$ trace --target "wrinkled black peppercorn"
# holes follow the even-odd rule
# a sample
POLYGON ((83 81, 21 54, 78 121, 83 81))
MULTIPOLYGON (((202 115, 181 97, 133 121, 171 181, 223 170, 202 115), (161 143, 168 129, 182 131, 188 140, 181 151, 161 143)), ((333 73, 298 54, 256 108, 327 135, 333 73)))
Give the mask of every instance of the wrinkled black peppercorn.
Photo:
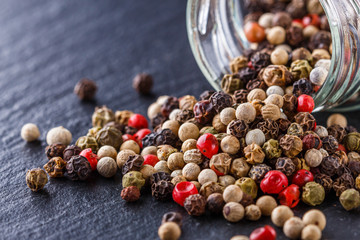
POLYGON ((157 128, 155 127, 159 126, 167 120, 168 118, 164 116, 160 113, 159 113, 155 115, 156 116, 150 119, 151 123, 151 125, 153 128, 157 128))
POLYGON ((328 157, 324 157, 319 167, 320 171, 325 174, 331 177, 335 175, 338 171, 339 167, 340 169, 340 164, 337 158, 333 156, 326 156, 328 157))
POLYGON ((157 200, 162 201, 166 201, 171 199, 172 198, 172 194, 174 187, 174 185, 169 181, 161 180, 157 182, 152 184, 151 188, 152 192, 152 196, 157 200))
POLYGON ((153 132, 145 136, 142 140, 143 149, 144 148, 149 146, 153 146, 154 145, 154 141, 157 134, 156 132, 153 132))
POLYGON ((167 181, 171 181, 171 178, 170 174, 169 174, 165 172, 157 172, 155 173, 150 176, 150 184, 152 185, 157 182, 161 180, 167 181))
POLYGON ((132 171, 139 171, 144 161, 144 158, 140 155, 130 155, 123 166, 122 170, 122 174, 124 175, 129 172, 132 171))
POLYGON ((293 94, 298 97, 303 94, 310 95, 313 93, 313 87, 310 81, 305 78, 303 78, 293 83, 293 94))
POLYGON ((245 137, 249 129, 249 127, 247 123, 243 120, 237 120, 230 122, 230 124, 228 126, 228 130, 230 134, 238 138, 242 138, 245 137))
POLYGON ((211 193, 207 199, 207 201, 206 206, 209 211, 214 214, 218 215, 222 213, 223 208, 225 204, 225 202, 221 193, 213 193, 212 195, 211 193))
POLYGON ((333 181, 330 176, 327 175, 322 173, 316 173, 318 174, 314 174, 314 180, 317 184, 318 183, 323 186, 325 191, 327 194, 330 193, 331 190, 333 186, 333 181))
POLYGON ((231 96, 221 91, 217 92, 216 92, 210 97, 210 101, 213 107, 218 114, 219 112, 225 108, 230 107, 233 105, 233 100, 231 96))
POLYGON ((213 117, 214 116, 216 111, 215 110, 212 104, 209 100, 198 101, 194 106, 194 110, 193 108, 195 118, 199 123, 204 125, 212 121, 213 117))
POLYGON ((184 207, 188 214, 194 216, 200 216, 204 214, 205 213, 206 205, 206 201, 205 197, 199 194, 195 194, 187 197, 184 202, 184 207))
POLYGON ((346 134, 347 134, 345 128, 344 128, 337 124, 333 124, 333 125, 327 128, 329 136, 330 135, 331 135, 336 138, 339 143, 342 142, 346 134))
POLYGON ((68 178, 74 181, 77 180, 86 180, 90 175, 92 171, 91 168, 89 161, 84 157, 79 155, 75 155, 77 156, 70 157, 72 158, 67 162, 66 169, 67 170, 66 175, 68 178))
POLYGON ((204 92, 200 94, 199 98, 201 99, 199 100, 209 100, 213 93, 214 95, 215 91, 209 90, 207 90, 205 91, 204 92))
POLYGON ((336 139, 331 135, 330 135, 328 136, 327 136, 323 138, 322 139, 322 143, 323 147, 327 152, 331 154, 335 152, 338 147, 338 143, 336 139))
POLYGON ((155 146, 166 145, 176 146, 176 145, 178 141, 178 137, 169 129, 162 129, 154 138, 154 144, 155 146))
POLYGON ((79 155, 82 150, 81 148, 75 145, 71 145, 67 147, 66 147, 63 153, 63 160, 68 161, 69 161, 72 156, 79 155))
POLYGON ((240 90, 235 91, 233 96, 235 103, 246 103, 247 101, 248 90, 244 89, 240 89, 240 90))
POLYGON ((247 68, 242 68, 239 72, 240 79, 244 81, 245 82, 249 82, 249 81, 257 78, 258 72, 254 69, 253 69, 246 67, 247 68))
POLYGON ((50 159, 54 157, 59 157, 63 158, 63 153, 66 147, 66 145, 58 143, 54 144, 52 144, 46 147, 45 152, 48 159, 50 159))
POLYGON ((170 114, 174 109, 178 109, 179 107, 179 100, 175 97, 168 97, 166 101, 165 101, 161 107, 161 111, 162 115, 168 118, 170 114))
POLYGON ((266 67, 271 64, 270 57, 270 55, 266 53, 259 52, 255 52, 257 53, 253 54, 250 60, 252 64, 252 65, 256 71, 260 71, 261 69, 266 67))

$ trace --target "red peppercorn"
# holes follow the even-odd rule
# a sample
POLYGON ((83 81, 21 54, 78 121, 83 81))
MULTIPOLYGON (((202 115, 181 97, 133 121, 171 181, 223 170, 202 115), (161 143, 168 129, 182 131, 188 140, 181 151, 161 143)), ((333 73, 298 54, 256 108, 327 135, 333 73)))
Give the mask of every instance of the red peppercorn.
POLYGON ((249 60, 248 65, 248 66, 250 69, 254 69, 254 67, 251 60, 250 62, 249 60))
POLYGON ((292 184, 289 186, 281 192, 278 196, 279 201, 281 205, 285 205, 291 208, 293 208, 299 203, 300 197, 300 190, 298 185, 292 184))
POLYGON ((159 162, 159 160, 157 156, 150 154, 143 156, 144 160, 143 165, 147 165, 146 164, 150 165, 154 167, 157 162, 159 162))
POLYGON ((132 135, 128 134, 124 134, 123 133, 122 138, 124 142, 128 140, 134 140, 135 142, 135 139, 132 135))
POLYGON ((148 127, 148 122, 146 118, 143 115, 139 114, 134 114, 129 118, 128 122, 128 126, 133 127, 137 129, 149 128, 148 127))
POLYGON ((315 93, 319 90, 320 90, 321 86, 314 86, 313 89, 315 93))
POLYGON ((311 182, 314 181, 314 177, 312 173, 309 171, 305 169, 300 169, 302 170, 298 170, 294 175, 292 179, 292 184, 294 184, 300 187, 303 187, 307 182, 311 182))
POLYGON ((265 227, 258 228, 253 231, 250 235, 250 240, 275 240, 276 238, 276 233, 275 229, 268 225, 263 226, 265 227))
POLYGON ((264 40, 266 36, 264 28, 259 25, 258 23, 254 22, 249 22, 245 24, 244 28, 244 32, 247 39, 251 42, 256 42, 256 43, 260 42, 264 40))
POLYGON ((98 157, 97 156, 95 153, 93 153, 91 148, 89 148, 82 150, 80 153, 80 155, 84 157, 89 161, 92 171, 96 170, 98 157))
POLYGON ((292 22, 296 24, 300 24, 303 28, 304 27, 303 24, 303 20, 301 19, 293 19, 293 21, 292 22))
POLYGON ((138 143, 141 148, 142 148, 142 139, 147 135, 151 133, 151 130, 150 130, 146 128, 145 128, 143 129, 142 129, 136 132, 133 136, 133 137, 137 143, 138 143))
POLYGON ((181 182, 175 185, 172 195, 175 202, 182 206, 184 206, 184 202, 187 197, 191 195, 198 194, 198 191, 196 187, 193 183, 185 181, 186 182, 181 182))
POLYGON ((337 150, 339 151, 339 150, 344 152, 347 153, 347 151, 345 147, 341 144, 338 144, 338 146, 337 150))
POLYGON ((318 15, 316 14, 310 14, 306 16, 302 19, 302 23, 304 27, 306 27, 310 25, 315 25, 313 26, 319 27, 320 25, 320 19, 318 15))
POLYGON ((307 112, 311 113, 313 110, 315 105, 314 102, 313 98, 311 96, 303 94, 304 95, 300 95, 297 100, 298 100, 297 111, 300 112, 307 112))
POLYGON ((288 186, 288 180, 285 174, 281 172, 276 170, 272 170, 267 173, 266 174, 261 182, 260 186, 261 190, 265 193, 272 194, 278 194, 288 186))
POLYGON ((197 147, 201 152, 203 155, 210 159, 211 159, 212 156, 218 153, 219 148, 219 144, 216 138, 213 134, 209 133, 204 133, 197 141, 197 147))

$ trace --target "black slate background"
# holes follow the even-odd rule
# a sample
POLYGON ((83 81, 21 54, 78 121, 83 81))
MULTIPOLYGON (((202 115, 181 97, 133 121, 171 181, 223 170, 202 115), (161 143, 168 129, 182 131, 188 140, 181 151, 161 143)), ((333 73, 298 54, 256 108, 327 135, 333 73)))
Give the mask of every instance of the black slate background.
MULTIPOLYGON (((145 114, 148 105, 161 95, 166 94, 180 96, 187 94, 199 95, 203 90, 210 88, 194 61, 188 42, 185 25, 186 0, 163 1, 159 0, 114 1, 108 0, 47 1, 43 0, 1 0, 0 5, 0 142, 0 239, 156 239, 162 215, 168 211, 180 211, 185 216, 181 239, 228 239, 237 234, 249 234, 254 228, 270 223, 270 218, 263 218, 257 222, 242 221, 235 224, 228 223, 221 217, 204 216, 197 218, 189 217, 181 207, 172 202, 162 203, 153 200, 146 192, 139 202, 132 204, 125 203, 120 197, 121 185, 120 173, 112 179, 104 179, 96 174, 86 182, 74 182, 64 179, 51 179, 45 190, 38 193, 32 193, 25 184, 25 173, 27 169, 43 166, 47 162, 44 153, 46 132, 51 128, 61 125, 72 131, 74 141, 91 127, 91 115, 95 105, 106 105, 113 109, 128 109, 145 114), (96 101, 91 103, 80 102, 72 92, 75 83, 84 76, 98 81, 99 89, 96 101), (152 96, 141 97, 131 87, 131 80, 135 74, 142 71, 151 73, 156 78, 152 96), (21 126, 28 122, 36 123, 42 132, 41 141, 26 144, 20 137, 21 126)), ((359 212, 344 212, 336 199, 331 199, 320 207, 327 216, 328 224, 323 234, 324 239, 360 239, 359 212)), ((360 128, 359 112, 345 114, 349 117, 350 123, 360 128)), ((309 208, 301 204, 294 210, 299 217, 309 208)), ((316 114, 319 123, 323 125, 328 113, 316 114)), ((276 229, 280 239, 284 239, 281 229, 276 229)))

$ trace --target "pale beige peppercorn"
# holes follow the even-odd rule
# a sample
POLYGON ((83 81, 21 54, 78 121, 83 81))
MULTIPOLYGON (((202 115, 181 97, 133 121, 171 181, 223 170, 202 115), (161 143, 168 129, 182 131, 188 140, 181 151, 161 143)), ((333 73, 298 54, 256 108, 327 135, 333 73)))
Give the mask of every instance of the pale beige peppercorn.
POLYGON ((178 150, 170 145, 160 145, 159 147, 158 145, 157 156, 159 160, 162 160, 167 161, 169 156, 173 153, 176 152, 178 152, 178 150))
POLYGON ((233 236, 230 240, 249 240, 249 238, 247 236, 243 235, 237 235, 233 236))
POLYGON ((250 169, 250 167, 246 161, 246 159, 244 158, 237 158, 232 161, 230 171, 231 174, 238 178, 247 176, 248 173, 250 169))
POLYGON ((225 205, 223 209, 223 215, 226 220, 230 222, 237 222, 243 219, 245 211, 243 206, 239 203, 235 202, 230 202, 226 204, 225 205))
POLYGON ((260 219, 261 217, 261 212, 260 208, 256 205, 255 204, 251 204, 245 207, 245 218, 252 221, 256 221, 260 219))
POLYGON ((290 217, 285 223, 283 227, 283 231, 286 237, 290 238, 291 239, 296 239, 300 238, 302 230, 305 226, 305 225, 302 220, 298 217, 290 217))
POLYGON ((198 102, 197 101, 195 97, 191 95, 186 95, 182 97, 179 100, 179 107, 181 110, 185 110, 185 109, 189 110, 193 110, 194 105, 198 102))
POLYGON ((235 183, 235 178, 233 176, 229 175, 223 175, 225 176, 220 176, 218 177, 218 181, 221 186, 226 187, 235 183))
POLYGON ((149 106, 147 111, 147 115, 149 119, 153 119, 157 114, 161 112, 161 105, 159 105, 159 104, 155 102, 153 103, 149 106))
POLYGON ((158 231, 158 235, 161 240, 176 240, 180 238, 181 234, 181 230, 178 224, 177 224, 173 222, 165 222, 159 227, 158 231))
POLYGON ((309 39, 310 38, 318 32, 319 30, 316 26, 312 25, 310 25, 306 26, 303 30, 303 34, 306 39, 309 39))
POLYGON ((304 227, 301 233, 301 239, 304 240, 320 240, 322 235, 322 234, 321 230, 315 225, 311 224, 304 227))
POLYGON ((177 137, 178 135, 178 133, 180 126, 179 122, 174 120, 168 120, 164 122, 161 127, 163 129, 170 129, 177 137))
POLYGON ((187 180, 192 181, 197 180, 198 176, 200 172, 200 168, 197 164, 193 163, 187 163, 182 170, 182 173, 183 175, 187 180))
POLYGON ((289 60, 289 55, 287 51, 283 49, 279 48, 277 49, 275 49, 271 54, 271 60, 272 64, 277 65, 286 65, 289 60))
POLYGON ((229 154, 236 154, 240 149, 240 143, 238 139, 234 136, 230 135, 225 137, 221 140, 220 146, 222 151, 229 154))
POLYGON ((284 28, 279 26, 276 26, 272 28, 267 32, 267 36, 266 37, 269 43, 274 45, 278 45, 284 43, 286 39, 286 32, 284 28))
POLYGON ((197 140, 193 139, 189 139, 185 141, 184 141, 181 147, 182 152, 184 153, 189 150, 193 149, 197 149, 197 140))
POLYGON ((97 169, 98 173, 104 177, 108 178, 112 177, 116 174, 117 170, 117 165, 114 159, 110 157, 104 157, 100 159, 97 164, 97 169))
POLYGON ((266 93, 263 89, 257 88, 256 88, 252 90, 248 93, 247 98, 248 102, 252 102, 254 100, 260 100, 262 101, 266 99, 266 93))
POLYGON ((171 177, 172 178, 173 178, 180 175, 182 176, 182 169, 180 170, 176 170, 172 171, 170 175, 171 177))
POLYGON ((238 106, 236 110, 236 118, 239 120, 243 120, 248 123, 252 122, 255 120, 256 116, 256 110, 252 104, 250 103, 243 103, 238 106))
POLYGON ((25 141, 30 142, 37 140, 40 136, 40 132, 38 128, 35 124, 31 123, 24 124, 21 130, 21 136, 25 141))
POLYGON ((223 194, 223 198, 226 203, 231 202, 239 202, 242 200, 243 196, 243 192, 239 186, 235 185, 228 185, 224 190, 223 194))
POLYGON ((231 121, 236 119, 235 112, 236 114, 236 110, 234 108, 230 107, 223 109, 220 113, 220 120, 224 125, 228 125, 231 121))
POLYGON ((149 180, 152 175, 153 174, 157 172, 155 168, 152 166, 148 164, 146 164, 141 166, 140 171, 142 173, 143 177, 146 181, 150 181, 149 180))
POLYGON ((320 165, 322 161, 323 157, 323 155, 320 150, 314 149, 314 148, 307 151, 306 152, 304 158, 306 162, 306 164, 310 167, 316 167, 320 165))
POLYGON ((333 114, 328 117, 327 122, 327 127, 329 127, 335 124, 337 124, 344 128, 347 127, 347 120, 345 116, 341 114, 337 113, 335 114, 333 114))
POLYGON ((199 149, 193 149, 186 151, 183 156, 183 159, 185 163, 193 163, 198 164, 202 163, 203 159, 203 155, 201 153, 199 149))
POLYGON ((179 129, 178 134, 179 137, 182 142, 186 141, 188 139, 197 139, 199 136, 199 129, 195 124, 187 122, 187 123, 182 124, 179 129))
POLYGON ((129 157, 129 156, 133 156, 137 154, 134 151, 127 149, 124 150, 122 150, 117 154, 116 161, 119 169, 121 169, 129 157))
POLYGON ((157 172, 165 172, 170 174, 171 172, 167 165, 167 162, 163 160, 160 160, 162 161, 157 162, 154 167, 157 172))
POLYGON ((275 121, 279 119, 281 117, 281 113, 280 109, 277 105, 273 104, 266 104, 266 105, 262 107, 262 115, 264 119, 270 119, 275 121))
POLYGON ((179 175, 171 179, 171 183, 175 186, 177 184, 181 182, 184 182, 188 180, 184 177, 185 176, 179 175))
POLYGON ((271 196, 267 195, 265 195, 261 197, 256 201, 256 205, 260 208, 262 215, 266 216, 270 216, 274 208, 275 209, 277 207, 277 203, 275 199, 271 196))
POLYGON ((200 192, 201 186, 201 184, 197 181, 191 181, 189 182, 193 183, 198 191, 199 192, 200 192))
POLYGON ((103 146, 98 150, 97 155, 99 159, 103 158, 104 157, 110 157, 114 159, 116 159, 117 155, 117 152, 115 148, 111 146, 107 145, 106 145, 104 146, 103 146))
POLYGON ((223 132, 223 133, 226 132, 226 125, 221 122, 220 118, 220 114, 218 114, 214 116, 212 123, 212 125, 216 131, 220 133, 223 132))
POLYGON ((198 182, 202 185, 209 181, 216 182, 218 181, 218 178, 215 172, 211 169, 204 169, 199 173, 198 178, 198 182))
POLYGON ((279 107, 280 108, 284 107, 283 106, 284 101, 282 96, 277 94, 273 94, 269 96, 264 100, 264 102, 266 105, 269 104, 273 104, 279 107))
POLYGON ((141 153, 140 152, 140 147, 136 141, 132 140, 128 140, 126 141, 121 145, 120 150, 120 151, 123 150, 127 149, 130 150, 134 151, 137 154, 141 153))
POLYGON ((289 86, 285 88, 285 94, 292 95, 293 95, 293 86, 289 86))
POLYGON ((156 146, 150 146, 143 148, 143 150, 141 151, 141 155, 144 156, 149 155, 153 155, 157 156, 157 150, 156 146))
POLYGON ((257 145, 261 146, 265 143, 266 139, 265 134, 259 129, 255 129, 250 131, 246 134, 245 141, 247 145, 249 145, 253 143, 257 144, 257 145))
POLYGON ((283 205, 279 206, 278 206, 272 211, 271 215, 271 219, 274 225, 280 227, 284 226, 284 223, 290 218, 294 216, 294 214, 292 210, 287 206, 283 205))
POLYGON ((171 171, 178 170, 183 168, 185 164, 183 157, 183 153, 179 152, 173 152, 168 158, 167 163, 168 167, 171 171))
POLYGON ((305 225, 313 224, 317 226, 320 230, 324 230, 324 229, 326 226, 326 217, 320 210, 314 209, 311 210, 307 211, 304 215, 302 219, 305 225))
POLYGON ((65 128, 61 126, 57 127, 56 127, 49 130, 46 137, 46 141, 48 145, 58 143, 66 145, 68 145, 71 143, 72 139, 72 135, 70 131, 65 128))

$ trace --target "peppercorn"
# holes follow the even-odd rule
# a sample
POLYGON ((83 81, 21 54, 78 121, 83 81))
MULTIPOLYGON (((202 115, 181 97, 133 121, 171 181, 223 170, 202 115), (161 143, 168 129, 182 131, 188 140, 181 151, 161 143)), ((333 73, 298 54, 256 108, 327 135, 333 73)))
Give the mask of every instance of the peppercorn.
POLYGON ((261 179, 264 177, 267 172, 271 170, 271 167, 265 164, 256 164, 251 167, 251 168, 248 175, 249 175, 249 177, 255 181, 255 182, 260 183, 261 179))
POLYGON ((296 26, 292 25, 294 26, 289 27, 286 31, 286 39, 289 45, 293 46, 294 47, 301 45, 301 44, 304 40, 303 30, 302 27, 296 26))
MULTIPOLYGON (((194 118, 194 114, 193 110, 183 109, 185 110, 179 110, 179 111, 176 115, 173 120, 174 120, 180 123, 181 124, 182 124, 188 121, 193 118, 194 118)), ((175 111, 177 110, 174 110, 172 111, 170 117, 175 111)))
POLYGON ((189 150, 196 149, 197 149, 196 145, 197 141, 194 139, 187 139, 189 140, 184 141, 181 148, 182 152, 185 153, 189 150))
MULTIPOLYGON (((338 147, 338 143, 336 139, 332 136, 330 135, 328 136, 323 138, 322 140, 323 148, 330 153, 330 154, 335 152, 338 147)), ((346 136, 344 142, 345 146, 347 146, 346 140, 346 136)), ((349 136, 349 135, 350 134, 346 135, 349 136)), ((349 150, 351 151, 350 148, 349 150)))
POLYGON ((234 136, 230 136, 232 135, 224 137, 221 141, 221 150, 225 153, 232 154, 236 154, 240 149, 240 143, 238 139, 234 136))
POLYGON ((132 202, 137 201, 140 197, 140 190, 135 186, 130 186, 122 189, 121 194, 122 199, 123 199, 128 202, 132 202))
POLYGON ((98 148, 98 144, 95 138, 90 136, 82 136, 77 140, 75 144, 83 150, 89 148, 91 148, 94 153, 96 153, 99 147, 98 148))
POLYGON ((319 184, 315 182, 309 182, 303 187, 302 200, 303 202, 309 205, 314 206, 319 205, 324 201, 325 197, 325 192, 323 187, 319 184))
POLYGON ((173 97, 167 97, 165 101, 163 103, 161 107, 161 112, 163 116, 168 117, 172 111, 172 110, 180 108, 179 107, 179 100, 177 98, 173 97))
POLYGON ((209 195, 206 201, 206 206, 209 211, 213 214, 218 215, 222 213, 223 208, 225 204, 225 202, 221 193, 213 193, 209 195))
POLYGON ((280 206, 275 207, 271 213, 271 219, 274 224, 275 225, 279 227, 283 227, 286 221, 292 217, 294 216, 294 215, 293 211, 287 206, 284 205, 280 206))
POLYGON ((280 26, 275 26, 268 30, 266 37, 266 38, 270 44, 277 45, 284 43, 286 39, 286 32, 284 28, 280 26))
POLYGON ((153 79, 151 75, 144 73, 140 73, 135 76, 133 80, 132 85, 135 90, 141 94, 147 94, 150 92, 153 85, 153 79))
POLYGON ((166 201, 171 199, 174 186, 171 182, 163 180, 159 180, 161 181, 154 182, 151 186, 152 196, 157 200, 162 201, 166 201))
POLYGON ((112 127, 105 127, 99 131, 96 135, 96 140, 100 146, 110 145, 116 149, 119 149, 123 141, 121 132, 117 129, 112 127))
POLYGON ((219 176, 218 178, 218 182, 221 186, 226 187, 235 183, 235 178, 233 176, 229 175, 225 175, 223 176, 219 176))
POLYGON ((272 212, 277 206, 276 200, 271 196, 267 195, 265 195, 261 197, 256 201, 256 204, 260 209, 263 216, 270 216, 272 212))
POLYGON ((221 87, 224 92, 228 94, 232 94, 237 90, 244 88, 244 82, 240 80, 239 75, 237 74, 226 74, 222 79, 221 83, 221 87))
POLYGON ((344 208, 344 209, 348 211, 358 208, 360 205, 360 195, 358 191, 352 188, 353 189, 348 189, 343 192, 341 194, 339 199, 341 204, 344 208))
POLYGON ((229 185, 224 189, 223 196, 224 200, 226 203, 231 202, 240 202, 243 196, 243 193, 240 187, 236 185, 229 185))
POLYGON ((199 193, 207 199, 209 195, 211 195, 213 193, 223 193, 224 187, 222 187, 219 183, 213 182, 207 182, 201 186, 199 193))
POLYGON ((287 176, 289 177, 290 176, 294 173, 296 168, 295 169, 295 164, 293 162, 290 158, 282 157, 283 158, 278 158, 275 165, 276 170, 278 170, 282 172, 287 176))
POLYGON ((322 143, 320 138, 317 134, 313 133, 310 133, 304 136, 302 142, 303 140, 303 150, 306 150, 314 148, 315 149, 320 149, 322 147, 322 143))
POLYGON ((82 79, 75 85, 74 89, 74 93, 82 100, 92 100, 94 97, 97 91, 97 87, 95 82, 89 79, 84 78, 86 79, 82 79))
POLYGON ((57 144, 55 143, 66 145, 66 146, 70 144, 72 140, 72 135, 70 131, 65 128, 61 126, 53 128, 50 130, 49 130, 46 136, 46 141, 48 145, 57 144))
POLYGON ((244 26, 244 32, 247 39, 250 42, 256 43, 261 42, 264 40, 265 36, 265 32, 263 28, 256 22, 250 21, 251 22, 247 22, 244 26))
POLYGON ((301 239, 308 240, 316 240, 321 239, 322 234, 321 231, 316 225, 311 224, 306 226, 302 229, 301 235, 301 239))
POLYGON ((184 166, 185 165, 183 157, 183 153, 178 152, 174 152, 168 157, 167 164, 169 169, 173 171, 178 169, 182 169, 184 166))
POLYGON ((172 180, 171 179, 170 174, 169 174, 165 172, 157 172, 153 174, 152 174, 150 178, 150 184, 152 185, 157 182, 161 180, 168 181, 172 180))
POLYGON ((144 186, 145 182, 145 180, 142 175, 139 171, 131 171, 122 176, 124 177, 122 179, 122 184, 123 188, 125 188, 131 186, 136 186, 140 191, 143 186, 144 186))
POLYGON ((337 157, 333 156, 326 156, 328 157, 324 157, 320 165, 319 166, 320 171, 325 174, 331 177, 335 175, 339 169, 340 168, 340 164, 338 161, 337 157))
POLYGON ((312 51, 315 49, 324 49, 328 50, 332 41, 331 35, 330 32, 321 30, 312 36, 311 38, 308 46, 311 51, 312 51))
POLYGON ((280 140, 280 147, 281 147, 283 152, 286 156, 291 158, 297 156, 302 150, 302 142, 300 138, 296 136, 290 135, 284 135, 280 140))
POLYGON ((37 169, 32 169, 27 171, 26 176, 26 181, 27 185, 32 191, 36 192, 44 188, 44 187, 48 181, 47 175, 46 175, 45 171, 39 168, 35 168, 37 169))
POLYGON ((355 184, 354 179, 350 173, 343 173, 342 175, 335 180, 333 184, 333 188, 336 194, 336 196, 340 196, 342 193, 343 192, 348 189, 353 188, 355 184))
POLYGON ((250 169, 250 167, 247 163, 245 158, 237 158, 232 161, 230 171, 231 174, 238 178, 247 176, 248 173, 250 169))
POLYGON ((128 157, 122 168, 122 173, 123 175, 131 171, 139 171, 144 161, 144 158, 140 155, 137 154, 133 155, 130 152, 126 155, 128 155, 128 157))
POLYGON ((309 165, 311 167, 316 167, 320 165, 323 159, 323 156, 319 150, 312 148, 314 149, 307 150, 305 154, 305 160, 308 166, 309 165))
POLYGON ((203 159, 203 157, 199 149, 190 149, 184 153, 183 159, 185 163, 193 163, 198 164, 202 163, 203 159))
POLYGON ((50 159, 54 157, 58 157, 63 158, 63 153, 66 147, 66 145, 58 143, 54 143, 56 144, 52 144, 46 147, 45 152, 45 153, 49 160, 50 159))
POLYGON ((203 101, 198 101, 194 106, 194 110, 193 108, 195 118, 199 123, 204 124, 209 123, 212 119, 215 114, 215 110, 212 103, 208 100, 201 100, 203 101))
POLYGON ((290 218, 284 223, 283 230, 285 236, 291 239, 296 239, 300 238, 302 230, 305 226, 304 222, 298 217, 294 217, 294 216, 290 218))
POLYGON ((185 200, 184 205, 185 210, 187 211, 189 215, 196 216, 200 216, 204 214, 205 212, 206 204, 206 200, 202 195, 198 194, 188 196, 185 200))
POLYGON ((243 103, 238 106, 236 110, 236 118, 239 120, 243 120, 247 123, 253 122, 256 116, 256 111, 252 104, 250 103, 243 103))
MULTIPOLYGON (((98 126, 98 127, 102 127, 109 122, 115 121, 115 116, 112 110, 106 107, 107 106, 103 106, 101 107, 96 107, 94 112, 92 116, 92 123, 93 127, 98 126)), ((118 121, 117 121, 117 122, 121 123, 118 121)))
POLYGON ((90 175, 92 171, 89 161, 84 157, 80 155, 76 155, 72 157, 71 157, 69 161, 67 162, 66 167, 67 172, 66 173, 67 177, 74 181, 77 180, 86 180, 90 175))
POLYGON ((50 159, 48 163, 43 166, 45 167, 43 167, 50 177, 54 178, 59 177, 63 177, 66 170, 66 161, 65 161, 60 157, 54 157, 50 159))
POLYGON ((315 174, 314 182, 318 183, 323 186, 324 189, 326 194, 327 194, 332 190, 333 186, 333 181, 330 176, 329 176, 325 174, 319 173, 320 174, 315 174))
POLYGON ((280 148, 279 143, 277 140, 271 139, 264 143, 262 149, 265 154, 265 157, 268 159, 279 158, 281 155, 282 151, 280 148))
POLYGON ((23 126, 21 130, 21 136, 25 141, 30 142, 37 140, 40 136, 40 132, 37 126, 38 125, 36 125, 32 123, 28 123, 24 125, 23 126))
POLYGON ((111 157, 112 159, 116 159, 117 157, 117 152, 115 148, 111 146, 107 145, 102 146, 99 150, 98 149, 97 155, 99 159, 103 158, 104 157, 111 157))
POLYGON ((233 100, 231 96, 230 95, 220 91, 219 92, 215 92, 210 98, 210 101, 214 109, 214 110, 218 113, 222 112, 220 111, 227 107, 231 107, 233 103, 233 100))
POLYGON ((267 104, 261 108, 261 113, 264 119, 270 119, 275 121, 279 119, 281 117, 281 113, 280 109, 277 105, 273 104, 267 104))
POLYGON ((110 157, 104 157, 100 159, 97 164, 97 169, 98 173, 104 177, 108 177, 107 178, 111 177, 115 175, 117 171, 117 165, 114 159, 110 157))
POLYGON ((265 134, 259 129, 255 129, 250 131, 246 134, 245 140, 247 145, 255 144, 261 146, 263 145, 266 139, 265 134))
POLYGON ((206 90, 202 93, 201 93, 199 97, 201 101, 202 99, 202 101, 205 100, 209 100, 212 94, 216 92, 211 90, 210 90, 206 90))
POLYGON ((250 164, 254 164, 261 163, 264 161, 265 155, 260 146, 254 143, 253 143, 244 148, 244 154, 245 152, 246 161, 250 164))
POLYGON ((317 226, 320 230, 324 230, 324 229, 326 225, 326 217, 320 210, 314 209, 311 210, 307 211, 304 215, 302 219, 304 224, 306 225, 310 225, 311 224, 317 226))
POLYGON ((265 68, 259 73, 259 78, 265 82, 268 87, 275 86, 285 87, 287 83, 292 81, 292 77, 290 72, 289 72, 285 66, 281 65, 270 65, 265 68))
POLYGON ((190 181, 195 180, 197 180, 198 176, 200 172, 200 168, 197 164, 193 163, 187 163, 182 170, 183 175, 186 179, 190 181))
POLYGON ((238 138, 244 138, 249 128, 247 123, 243 120, 232 120, 227 127, 227 134, 230 134, 238 138))
POLYGON ((243 206, 241 204, 234 202, 230 202, 226 204, 225 205, 223 209, 223 215, 226 220, 230 222, 237 222, 241 220, 244 216, 245 211, 243 206))
POLYGON ((302 137, 304 133, 304 131, 301 125, 295 122, 293 123, 291 123, 287 130, 287 134, 290 135, 296 136, 298 137, 302 137))
POLYGON ((224 175, 228 173, 229 172, 232 159, 227 153, 218 153, 220 154, 213 155, 210 161, 210 168, 214 170, 218 175, 224 175))
POLYGON ((173 134, 177 136, 178 134, 178 133, 180 126, 179 122, 175 120, 168 120, 164 122, 161 126, 162 129, 169 129, 171 130, 173 134))
POLYGON ((260 208, 257 205, 251 204, 245 207, 245 218, 252 221, 256 221, 260 219, 261 217, 261 212, 260 208))
POLYGON ((230 69, 232 72, 233 73, 238 73, 239 70, 245 67, 247 67, 248 62, 247 58, 243 56, 240 56, 235 58, 230 61, 230 69))
POLYGON ((181 230, 178 224, 177 224, 173 222, 166 222, 161 225, 158 230, 158 235, 161 240, 176 240, 180 238, 181 234, 181 230))
POLYGON ((312 68, 307 60, 297 60, 291 63, 290 73, 291 71, 293 78, 293 79, 297 81, 297 80, 302 79, 306 79, 309 77, 311 70, 312 72, 312 68))
POLYGON ((161 172, 165 172, 170 174, 171 172, 167 165, 167 162, 164 160, 160 160, 162 161, 157 162, 154 167, 156 171, 161 172))
POLYGON ((213 170, 209 169, 204 169, 199 173, 198 177, 198 181, 201 185, 205 184, 205 183, 210 181, 215 182, 217 182, 218 178, 216 174, 213 170))
POLYGON ((218 114, 214 116, 212 121, 212 125, 214 129, 218 132, 226 132, 226 125, 223 124, 220 119, 220 114, 218 114))
POLYGON ((162 224, 163 224, 167 222, 172 222, 176 223, 180 228, 182 225, 182 215, 180 213, 176 212, 168 212, 164 214, 162 218, 162 224))

